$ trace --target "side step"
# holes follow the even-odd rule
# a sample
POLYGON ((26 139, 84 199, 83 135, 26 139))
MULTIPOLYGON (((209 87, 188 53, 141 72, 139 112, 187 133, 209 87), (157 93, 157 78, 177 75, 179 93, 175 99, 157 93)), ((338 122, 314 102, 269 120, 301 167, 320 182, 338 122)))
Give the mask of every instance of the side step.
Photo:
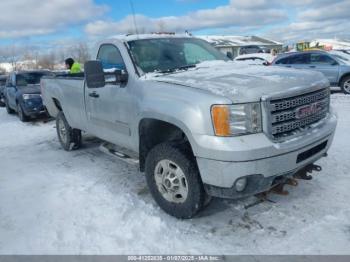
POLYGON ((107 154, 113 157, 115 157, 128 163, 129 164, 134 165, 138 165, 139 163, 139 161, 134 154, 134 156, 132 156, 133 154, 125 149, 109 143, 107 142, 105 142, 101 144, 99 148, 102 152, 107 154))

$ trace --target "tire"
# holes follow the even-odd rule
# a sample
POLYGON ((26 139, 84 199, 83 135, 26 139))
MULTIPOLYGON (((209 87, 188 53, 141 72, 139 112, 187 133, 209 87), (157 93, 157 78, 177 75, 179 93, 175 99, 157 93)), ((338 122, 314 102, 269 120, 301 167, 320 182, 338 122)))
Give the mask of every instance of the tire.
POLYGON ((1 98, 1 94, 0 96, 0 107, 5 107, 5 103, 2 101, 5 100, 1 98))
POLYGON ((340 86, 344 94, 350 94, 350 76, 347 76, 343 78, 340 84, 340 86))
POLYGON ((8 103, 7 99, 5 99, 5 104, 6 110, 8 114, 13 114, 16 112, 12 109, 11 109, 8 103))
POLYGON ((29 121, 29 117, 27 116, 23 110, 22 106, 21 106, 19 102, 17 105, 17 111, 19 119, 23 122, 27 122, 29 121))
POLYGON ((195 159, 189 149, 189 146, 185 144, 178 144, 167 142, 156 146, 148 153, 145 164, 146 178, 148 186, 153 197, 159 206, 168 214, 177 218, 184 219, 189 219, 195 216, 204 206, 206 196, 195 159))
POLYGON ((62 111, 57 115, 56 122, 56 128, 59 141, 64 150, 69 151, 76 150, 80 148, 82 143, 82 139, 81 130, 71 128, 68 123, 65 117, 63 112, 62 111))

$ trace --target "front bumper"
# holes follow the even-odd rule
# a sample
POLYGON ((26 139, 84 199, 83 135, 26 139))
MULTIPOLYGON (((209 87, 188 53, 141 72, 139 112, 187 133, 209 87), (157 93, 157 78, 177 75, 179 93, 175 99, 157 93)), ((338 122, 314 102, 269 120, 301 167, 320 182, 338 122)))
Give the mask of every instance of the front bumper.
POLYGON ((28 116, 34 117, 46 113, 46 111, 41 99, 29 99, 23 101, 23 109, 24 113, 28 116))
POLYGON ((335 115, 331 114, 317 126, 307 131, 300 137, 281 143, 274 142, 269 139, 263 134, 259 134, 240 137, 225 138, 211 137, 204 140, 203 137, 197 137, 196 142, 197 142, 196 155, 199 169, 203 183, 209 188, 228 190, 234 190, 234 184, 239 178, 246 177, 255 178, 248 182, 247 191, 237 194, 232 193, 223 195, 231 198, 235 198, 239 196, 252 195, 264 191, 270 187, 275 177, 282 176, 291 176, 308 165, 316 161, 325 155, 332 143, 337 122, 335 115), (254 190, 248 191, 249 184, 255 185, 254 190))

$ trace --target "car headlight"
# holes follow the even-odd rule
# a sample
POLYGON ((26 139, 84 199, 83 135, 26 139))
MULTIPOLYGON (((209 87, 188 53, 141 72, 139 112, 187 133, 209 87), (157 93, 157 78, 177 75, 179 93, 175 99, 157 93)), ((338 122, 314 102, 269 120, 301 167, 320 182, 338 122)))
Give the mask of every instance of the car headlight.
POLYGON ((261 107, 260 103, 246 103, 248 104, 226 105, 213 105, 211 111, 213 124, 216 135, 224 137, 245 135, 250 134, 258 133, 262 132, 262 120, 261 107))
POLYGON ((23 94, 22 96, 24 100, 35 99, 39 98, 42 96, 39 94, 23 94))

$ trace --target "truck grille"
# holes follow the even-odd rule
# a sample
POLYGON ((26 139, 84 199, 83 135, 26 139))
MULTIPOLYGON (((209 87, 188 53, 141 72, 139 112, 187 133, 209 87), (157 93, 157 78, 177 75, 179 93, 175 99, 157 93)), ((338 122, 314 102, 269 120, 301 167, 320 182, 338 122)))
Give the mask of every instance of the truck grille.
POLYGON ((272 136, 277 139, 289 136, 293 134, 299 130, 319 121, 327 116, 329 112, 330 102, 330 91, 329 88, 293 97, 275 100, 270 100, 269 104, 270 114, 270 131, 272 136))

